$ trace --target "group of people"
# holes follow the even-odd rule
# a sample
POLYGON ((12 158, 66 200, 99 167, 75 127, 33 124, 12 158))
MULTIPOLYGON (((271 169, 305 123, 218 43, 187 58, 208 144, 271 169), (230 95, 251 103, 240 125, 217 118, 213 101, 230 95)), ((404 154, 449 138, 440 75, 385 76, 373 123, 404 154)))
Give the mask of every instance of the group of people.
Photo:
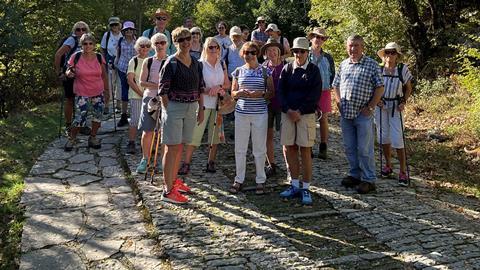
POLYGON ((251 138, 256 171, 256 194, 266 194, 266 180, 277 173, 274 155, 274 132, 279 130, 290 186, 279 195, 287 199, 300 198, 302 205, 312 205, 312 198, 309 188, 312 177, 313 146, 316 140, 316 119, 320 122, 319 158, 327 160, 328 116, 332 109, 332 91, 339 110, 345 150, 350 167, 349 175, 342 180, 342 185, 356 188, 362 194, 375 191, 374 118, 377 126, 377 136, 387 162, 381 169, 381 176, 392 177, 391 147, 396 148, 400 163, 399 184, 408 185, 408 174, 404 146, 402 113, 411 92, 411 75, 406 65, 400 64, 401 50, 398 44, 391 42, 378 52, 382 65, 364 54, 364 42, 362 36, 352 35, 346 40, 346 49, 349 57, 342 62, 336 73, 333 57, 322 49, 329 37, 324 28, 316 27, 304 37, 296 37, 291 45, 275 23, 266 24, 265 17, 259 16, 250 37, 247 26, 233 26, 227 31, 227 24, 222 21, 216 24, 218 35, 204 39, 201 29, 194 26, 191 18, 186 18, 184 26, 175 28, 171 33, 167 30, 170 14, 159 8, 154 14, 155 27, 144 31, 141 37, 136 37, 136 29, 132 20, 121 23, 119 17, 110 17, 109 22, 110 30, 104 34, 101 43, 102 55, 95 52, 96 41, 85 22, 77 22, 72 29, 72 35, 65 40, 55 55, 55 69, 64 85, 66 102, 65 115, 68 134, 65 151, 71 151, 75 146, 78 129, 86 126, 88 110, 93 114, 88 147, 100 148, 101 144, 96 135, 103 113, 109 113, 108 102, 114 95, 113 72, 119 79, 121 117, 118 126, 129 124, 127 153, 135 153, 137 130, 142 131, 141 144, 142 158, 136 169, 136 173, 145 173, 150 169, 162 170, 164 183, 162 199, 174 203, 187 203, 190 189, 178 176, 189 174, 193 153, 200 144, 205 130, 208 126, 208 142, 210 146, 206 168, 206 172, 215 173, 217 145, 224 141, 221 106, 234 106, 236 176, 229 190, 233 194, 241 192, 245 178, 247 150, 251 138), (157 165, 151 158, 154 147, 159 152, 157 165), (130 120, 127 114, 130 106, 130 120), (63 66, 62 57, 66 59, 63 66))

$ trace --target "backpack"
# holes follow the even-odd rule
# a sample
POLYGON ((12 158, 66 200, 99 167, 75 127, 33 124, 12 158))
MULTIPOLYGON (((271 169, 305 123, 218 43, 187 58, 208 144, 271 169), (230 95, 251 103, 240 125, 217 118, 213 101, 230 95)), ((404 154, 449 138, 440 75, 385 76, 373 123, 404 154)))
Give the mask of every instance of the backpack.
POLYGON ((404 84, 405 86, 405 84, 402 71, 404 66, 404 64, 403 63, 399 63, 397 66, 397 70, 398 76, 390 75, 383 75, 384 68, 385 68, 383 63, 380 65, 381 69, 382 75, 388 77, 397 78, 397 76, 402 84, 402 87, 405 92, 404 84))
MULTIPOLYGON (((79 60, 82 54, 82 52, 79 52, 75 54, 74 61, 74 67, 75 67, 79 60)), ((102 64, 102 55, 99 53, 95 53, 97 58, 97 60, 100 64, 101 66, 102 64)))
MULTIPOLYGON (((147 64, 148 72, 146 81, 148 82, 150 78, 150 70, 153 63, 153 58, 155 57, 149 57, 147 60, 147 64)), ((164 60, 161 61, 160 67, 158 72, 160 73, 160 71, 165 64, 166 61, 164 60)), ((135 71, 137 66, 138 64, 138 60, 136 56, 135 59, 135 71)))
POLYGON ((73 36, 71 35, 62 39, 57 49, 61 48, 63 45, 63 44, 68 38, 73 37, 75 41, 75 43, 74 45, 66 54, 62 55, 61 59, 60 60, 60 67, 62 67, 65 72, 67 68, 67 62, 71 55, 73 55, 77 49, 79 44, 78 45, 78 41, 79 41, 77 36, 73 36))

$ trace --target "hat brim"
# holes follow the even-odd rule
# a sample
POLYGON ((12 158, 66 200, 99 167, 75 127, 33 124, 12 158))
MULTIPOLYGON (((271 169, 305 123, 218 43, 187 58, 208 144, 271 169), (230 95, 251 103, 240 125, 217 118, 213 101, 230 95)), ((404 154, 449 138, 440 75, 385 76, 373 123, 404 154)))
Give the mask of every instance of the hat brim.
POLYGON ((262 45, 261 51, 261 55, 265 55, 266 51, 269 47, 275 47, 279 48, 280 52, 280 56, 283 55, 284 55, 284 50, 283 46, 280 43, 274 42, 270 43, 268 43, 263 46, 262 45))
POLYGON ((382 60, 385 56, 385 50, 395 50, 400 58, 403 54, 396 48, 383 48, 378 51, 377 50, 377 54, 382 60))
POLYGON ((135 31, 138 30, 136 28, 128 27, 126 28, 124 28, 120 31, 125 31, 129 29, 131 29, 135 31))
POLYGON ((309 32, 307 36, 308 40, 314 39, 313 38, 313 36, 316 35, 324 37, 329 38, 329 36, 316 32, 310 32, 310 34, 309 32))
POLYGON ((310 48, 306 47, 308 48, 300 47, 296 46, 298 47, 296 47, 294 46, 290 49, 292 50, 296 49, 300 49, 310 51, 310 48))

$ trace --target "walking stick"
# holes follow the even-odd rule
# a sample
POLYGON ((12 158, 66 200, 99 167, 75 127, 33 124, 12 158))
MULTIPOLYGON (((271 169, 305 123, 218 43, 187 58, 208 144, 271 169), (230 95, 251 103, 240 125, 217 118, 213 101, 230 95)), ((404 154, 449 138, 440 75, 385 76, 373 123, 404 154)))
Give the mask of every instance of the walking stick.
POLYGON ((406 142, 404 129, 403 120, 402 112, 399 109, 399 112, 401 124, 402 135, 404 146, 405 163, 407 172, 408 182, 408 186, 410 186, 410 173, 408 163, 407 151, 407 147, 406 142))
MULTIPOLYGON (((222 98, 223 100, 223 98, 218 92, 217 97, 217 99, 215 109, 215 114, 214 127, 213 129, 211 141, 209 146, 209 150, 207 164, 211 159, 211 154, 212 152, 214 139, 217 126, 218 125, 220 124, 222 115, 218 113, 219 111, 219 103, 222 98)), ((219 136, 220 138, 220 133, 219 136)), ((204 120, 205 122, 205 119, 204 120)))
POLYGON ((60 106, 59 117, 59 121, 58 138, 62 137, 61 136, 62 122, 63 118, 64 102, 65 96, 65 92, 62 87, 58 87, 59 90, 60 88, 61 94, 60 106))
POLYGON ((382 113, 383 115, 382 109, 384 108, 380 107, 379 110, 379 122, 380 122, 378 126, 379 126, 379 132, 380 136, 379 141, 379 151, 380 169, 380 177, 383 177, 382 173, 383 163, 383 156, 382 158, 383 152, 382 135, 383 135, 382 130, 382 113))
POLYGON ((107 66, 109 69, 109 75, 110 87, 112 94, 112 110, 114 122, 114 129, 115 133, 117 131, 116 126, 116 121, 115 104, 115 91, 116 93, 115 85, 113 82, 113 77, 114 77, 113 73, 114 69, 113 68, 109 68, 108 65, 107 66))

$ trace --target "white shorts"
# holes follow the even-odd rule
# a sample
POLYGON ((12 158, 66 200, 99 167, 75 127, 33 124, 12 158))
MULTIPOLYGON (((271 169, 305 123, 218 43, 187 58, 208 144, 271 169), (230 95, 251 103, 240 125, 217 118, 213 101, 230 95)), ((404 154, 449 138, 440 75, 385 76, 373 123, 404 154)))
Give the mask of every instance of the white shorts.
POLYGON ((377 134, 377 139, 379 143, 384 144, 391 144, 392 147, 396 149, 400 149, 404 148, 403 135, 403 129, 399 111, 397 106, 395 109, 395 112, 392 118, 392 112, 393 108, 381 108, 377 107, 375 111, 375 122, 377 134), (381 117, 379 116, 381 112, 381 117), (379 125, 381 121, 381 126, 379 125))

